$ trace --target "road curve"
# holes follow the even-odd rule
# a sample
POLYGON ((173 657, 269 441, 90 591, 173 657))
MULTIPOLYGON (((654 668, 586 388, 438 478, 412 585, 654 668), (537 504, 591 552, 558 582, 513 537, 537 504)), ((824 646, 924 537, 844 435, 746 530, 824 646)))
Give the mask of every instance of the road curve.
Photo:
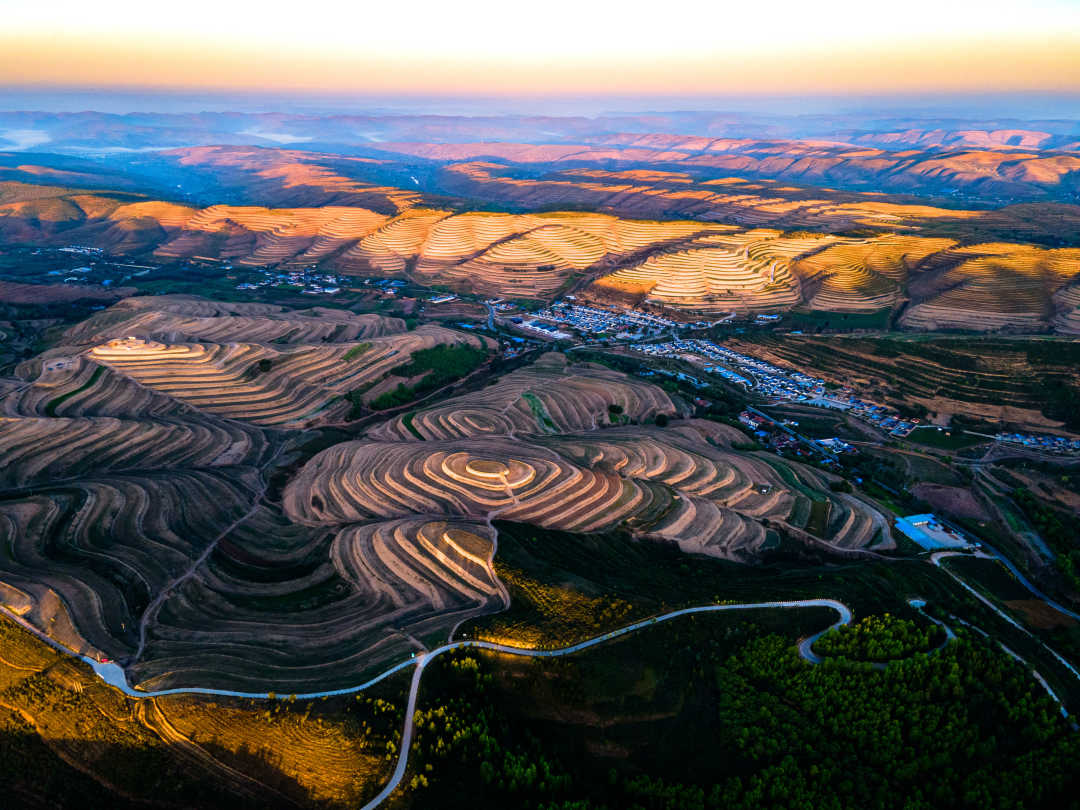
POLYGON ((456 649, 467 648, 485 649, 507 654, 535 658, 559 657, 576 653, 643 628, 687 615, 734 610, 819 607, 829 607, 839 614, 838 620, 832 625, 801 643, 799 647, 799 654, 814 663, 820 660, 810 649, 814 640, 830 630, 850 623, 852 616, 850 609, 840 601, 829 599, 809 599, 804 600, 698 606, 674 611, 641 621, 569 646, 548 650, 516 647, 484 641, 462 641, 448 643, 420 656, 411 683, 397 765, 388 783, 362 810, 374 810, 398 787, 406 772, 413 731, 414 715, 422 674, 427 665, 439 655, 456 649))
POLYGON ((255 699, 285 698, 310 699, 346 695, 362 691, 415 664, 421 664, 420 669, 439 655, 460 648, 476 648, 529 657, 556 657, 574 653, 649 626, 690 614, 737 610, 783 608, 828 607, 838 612, 840 619, 828 629, 851 623, 851 610, 836 599, 815 599, 698 606, 673 611, 637 622, 567 647, 548 649, 526 648, 488 642, 462 640, 445 644, 429 652, 411 656, 363 683, 339 689, 288 695, 266 692, 248 692, 200 687, 182 687, 153 691, 136 689, 129 685, 123 668, 112 662, 104 663, 92 657, 76 653, 43 633, 20 616, 2 605, 0 611, 28 631, 58 651, 77 658, 87 663, 102 680, 130 697, 149 698, 183 694, 196 694, 255 699))
MULTIPOLYGON (((969 584, 961 577, 941 564, 942 560, 951 557, 973 556, 959 552, 946 551, 933 553, 930 558, 931 563, 943 571, 973 596, 1010 625, 1033 639, 1075 677, 1080 681, 1080 671, 1056 651, 1024 627, 1016 620, 995 605, 985 596, 969 584)), ((1000 556, 979 553, 974 556, 979 558, 1003 560, 1000 556)), ((1040 593, 1031 586, 1021 576, 1020 580, 1036 597, 1040 593)), ((1056 608, 1058 603, 1047 602, 1056 608)), ((1066 611, 1070 615, 1075 615, 1070 612, 1066 611)))
POLYGON ((999 551, 984 543, 983 547, 989 555, 995 558, 1005 566, 1023 586, 1029 590, 1036 598, 1040 599, 1057 611, 1080 622, 1080 614, 1053 600, 1030 582, 1014 563, 999 551))
MULTIPOLYGON (((427 665, 440 655, 458 649, 473 648, 532 658, 549 658, 570 655, 647 627, 689 615, 739 610, 827 607, 836 611, 839 618, 834 624, 800 643, 799 654, 814 664, 821 660, 811 650, 812 643, 824 633, 851 622, 852 611, 841 601, 825 598, 798 600, 727 604, 712 604, 681 609, 648 618, 569 646, 550 649, 525 648, 490 642, 465 640, 447 643, 428 652, 411 656, 360 685, 339 689, 293 695, 298 699, 314 699, 360 692, 411 666, 416 666, 410 686, 397 765, 387 785, 361 810, 370 810, 378 806, 398 787, 406 772, 413 731, 413 721, 422 675, 427 665)), ((285 698, 280 693, 257 693, 197 687, 188 687, 151 691, 138 690, 129 685, 123 668, 112 662, 104 663, 92 657, 75 653, 46 635, 4 606, 0 606, 1 612, 56 650, 84 661, 107 684, 134 698, 150 698, 181 694, 195 694, 256 699, 285 698)))

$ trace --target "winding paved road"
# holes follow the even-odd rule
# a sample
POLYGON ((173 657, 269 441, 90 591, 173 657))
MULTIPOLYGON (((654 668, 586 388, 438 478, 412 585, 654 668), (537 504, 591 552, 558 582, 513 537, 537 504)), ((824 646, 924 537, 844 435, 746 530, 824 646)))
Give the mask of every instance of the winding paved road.
MULTIPOLYGON (((422 676, 427 666, 440 655, 459 649, 472 648, 531 658, 550 658, 571 655, 650 626, 688 615, 738 610, 826 607, 836 611, 839 617, 834 624, 800 642, 798 646, 799 655, 815 665, 823 660, 811 649, 815 641, 828 631, 851 622, 852 613, 844 603, 834 599, 819 598, 799 600, 728 604, 712 604, 676 610, 640 621, 569 646, 550 649, 534 649, 481 641, 451 641, 427 652, 415 654, 362 683, 342 689, 296 694, 294 698, 311 699, 350 694, 363 691, 397 673, 415 665, 408 696, 403 730, 397 764, 389 782, 362 810, 374 810, 399 786, 406 772, 414 727, 414 717, 422 676)), ((284 695, 195 687, 188 687, 151 691, 137 690, 129 685, 123 668, 112 662, 104 663, 91 657, 75 653, 46 635, 4 606, 0 606, 1 612, 56 650, 81 659, 105 682, 132 698, 148 698, 181 694, 196 694, 255 699, 283 698, 284 695)), ((1017 622, 993 605, 960 577, 940 564, 942 560, 954 556, 971 556, 960 552, 946 551, 931 555, 930 561, 1012 625, 1024 630, 1017 622)), ((974 556, 1001 560, 1033 594, 1070 616, 1077 615, 1050 601, 997 552, 991 549, 991 554, 980 552, 974 556)), ((1080 672, 1047 646, 1048 651, 1080 679, 1080 672)), ((1035 676, 1053 697, 1058 699, 1043 678, 1036 671, 1035 676)), ((949 641, 954 635, 944 623, 936 622, 945 626, 949 641)), ((913 607, 922 607, 913 601, 913 607)))
MULTIPOLYGON (((940 563, 943 559, 959 556, 971 557, 971 555, 955 551, 947 551, 933 553, 930 559, 931 563, 942 570, 972 595, 1005 621, 1018 630, 1033 639, 1080 681, 1080 671, 1062 656, 1024 627, 1017 621, 995 605, 990 600, 959 576, 940 563)), ((1057 609, 1061 609, 1057 604, 1048 600, 1023 577, 1019 576, 1020 581, 1036 596, 1057 609)), ((996 553, 990 554, 980 552, 973 555, 978 558, 1002 560, 1012 572, 1013 567, 1002 557, 996 553)), ((1075 613, 1065 610, 1068 615, 1076 617, 1075 613)))
MULTIPOLYGON (((821 660, 811 650, 812 644, 825 632, 851 622, 851 610, 844 603, 831 599, 813 599, 697 606, 673 611, 643 620, 569 646, 551 649, 524 648, 489 642, 465 640, 447 643, 428 652, 411 656, 364 683, 340 689, 294 695, 298 699, 312 699, 349 694, 362 691, 411 666, 416 665, 409 691, 398 761, 390 781, 362 810, 370 810, 383 802, 399 785, 406 771, 413 732, 413 721, 422 675, 427 665, 444 653, 459 649, 474 648, 533 658, 549 658, 570 655, 648 627, 688 615, 738 610, 826 607, 835 610, 839 617, 834 624, 799 643, 799 654, 814 664, 821 660)), ((129 685, 123 668, 112 662, 104 663, 91 657, 75 653, 38 630, 12 611, 0 605, 0 611, 24 628, 58 651, 82 659, 106 683, 133 698, 149 698, 180 694, 197 694, 256 699, 283 698, 283 695, 194 687, 149 691, 136 690, 129 685)))
POLYGON ((1000 552, 984 543, 983 547, 989 555, 998 560, 1012 573, 1021 584, 1035 596, 1059 612, 1080 622, 1080 614, 1067 608, 1049 597, 1028 580, 1015 564, 1000 552))

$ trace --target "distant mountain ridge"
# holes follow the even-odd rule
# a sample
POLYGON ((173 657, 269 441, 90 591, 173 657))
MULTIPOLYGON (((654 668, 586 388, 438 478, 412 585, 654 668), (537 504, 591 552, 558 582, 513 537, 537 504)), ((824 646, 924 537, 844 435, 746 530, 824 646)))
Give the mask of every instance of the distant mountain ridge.
MULTIPOLYGON (((1049 249, 979 234, 995 230, 1022 232, 1023 217, 1044 218, 1043 227, 1053 227, 1055 210, 1063 226, 1080 231, 1080 207, 1042 205, 982 212, 860 201, 769 198, 785 188, 734 181, 710 187, 704 197, 693 189, 687 200, 717 206, 716 217, 678 218, 627 217, 592 211, 552 211, 520 214, 410 205, 417 197, 384 197, 387 213, 359 206, 276 207, 221 204, 199 207, 122 192, 107 193, 0 181, 0 245, 88 245, 113 254, 167 262, 187 259, 216 260, 242 266, 321 267, 345 274, 409 276, 422 283, 478 294, 543 300, 582 287, 599 296, 644 299, 689 316, 732 311, 773 311, 800 307, 839 312, 903 312, 901 323, 914 328, 1080 332, 1080 248, 1049 249), (792 221, 812 222, 827 224, 858 223, 862 227, 830 233, 790 227, 792 221), (946 230, 971 232, 963 241, 947 236, 946 230), (761 225, 787 223, 782 230, 761 225)), ((668 182, 672 203, 680 199, 679 177, 593 178, 581 186, 668 182)), ((634 210, 634 194, 625 191, 622 208, 634 210)))

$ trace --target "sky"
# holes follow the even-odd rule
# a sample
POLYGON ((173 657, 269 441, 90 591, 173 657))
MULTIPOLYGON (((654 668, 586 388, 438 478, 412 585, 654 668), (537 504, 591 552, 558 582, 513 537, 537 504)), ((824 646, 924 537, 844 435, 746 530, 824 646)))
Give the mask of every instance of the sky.
POLYGON ((170 3, 141 0, 0 0, 0 85, 18 88, 80 87, 93 89, 254 90, 335 93, 532 96, 577 94, 712 95, 959 92, 1080 91, 1080 0, 907 0, 903 4, 863 0, 794 0, 641 2, 637 0, 414 0, 372 3, 368 0, 306 0, 302 2, 199 0, 170 3))

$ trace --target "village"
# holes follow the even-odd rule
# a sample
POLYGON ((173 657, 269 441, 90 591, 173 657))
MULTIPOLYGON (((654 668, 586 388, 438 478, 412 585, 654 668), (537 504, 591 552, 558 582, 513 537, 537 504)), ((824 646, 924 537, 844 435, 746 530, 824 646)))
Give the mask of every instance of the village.
MULTIPOLYGON (((324 273, 315 273, 311 269, 295 270, 283 272, 267 269, 262 269, 257 271, 262 275, 262 279, 252 282, 243 282, 234 286, 238 290, 255 290, 266 287, 289 288, 300 287, 300 293, 314 295, 335 295, 341 291, 340 281, 337 275, 324 273)), ((223 269, 230 270, 232 266, 226 265, 223 269)))
POLYGON ((908 436, 921 421, 916 418, 904 418, 882 406, 862 398, 849 388, 830 390, 825 381, 796 370, 782 368, 760 359, 731 350, 708 340, 696 339, 678 339, 671 342, 635 345, 631 349, 649 356, 682 360, 701 366, 705 373, 716 375, 731 383, 758 394, 772 403, 789 402, 844 411, 877 427, 890 435, 902 438, 908 436))

